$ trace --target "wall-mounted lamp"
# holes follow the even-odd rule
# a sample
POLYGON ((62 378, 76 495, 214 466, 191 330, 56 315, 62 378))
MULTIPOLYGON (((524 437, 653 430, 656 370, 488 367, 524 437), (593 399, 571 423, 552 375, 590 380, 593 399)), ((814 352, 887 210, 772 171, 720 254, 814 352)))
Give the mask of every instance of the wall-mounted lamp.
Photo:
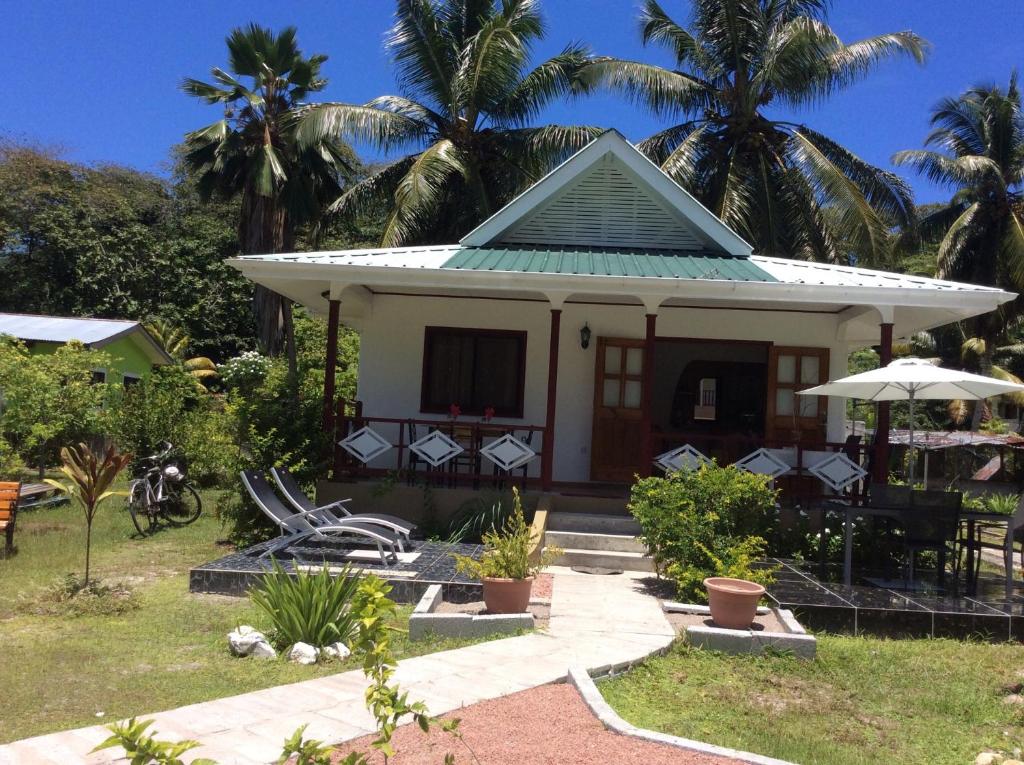
POLYGON ((587 349, 590 343, 592 332, 587 323, 585 323, 584 327, 580 329, 580 344, 582 349, 587 349))

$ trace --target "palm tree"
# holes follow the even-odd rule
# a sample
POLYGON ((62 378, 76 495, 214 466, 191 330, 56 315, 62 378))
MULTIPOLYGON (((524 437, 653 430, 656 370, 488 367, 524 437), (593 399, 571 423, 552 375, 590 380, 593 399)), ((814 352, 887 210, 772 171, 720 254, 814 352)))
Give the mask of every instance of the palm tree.
POLYGON ((880 262, 888 252, 891 228, 912 218, 910 190, 897 176, 870 165, 833 140, 802 124, 774 117, 781 107, 807 107, 860 80, 880 62, 904 53, 921 63, 928 43, 910 32, 887 34, 845 45, 827 24, 827 0, 694 0, 689 29, 674 21, 655 0, 644 1, 640 17, 643 41, 667 48, 675 58, 677 69, 610 58, 597 59, 584 71, 584 81, 621 91, 660 116, 680 121, 640 143, 641 150, 763 253, 844 262, 855 256, 869 262, 880 262))
POLYGON ((582 147, 600 131, 594 128, 551 125, 529 126, 545 106, 573 90, 576 74, 588 57, 585 49, 574 44, 531 70, 529 66, 531 47, 545 32, 536 0, 398 0, 395 21, 387 37, 387 48, 396 67, 401 95, 383 95, 363 105, 324 103, 305 109, 298 132, 303 145, 314 145, 334 135, 365 141, 386 152, 398 149, 412 151, 349 188, 332 206, 332 212, 351 218, 382 207, 390 211, 381 239, 385 246, 448 241, 463 234, 570 153, 582 147))
POLYGON ((155 319, 145 325, 145 329, 155 341, 193 377, 201 387, 219 376, 216 363, 210 358, 201 356, 189 357, 188 350, 192 339, 180 328, 162 319, 155 319))
MULTIPOLYGON (((978 85, 956 98, 943 99, 932 112, 932 131, 925 143, 934 149, 903 151, 893 157, 895 164, 910 166, 933 181, 955 190, 951 201, 920 221, 915 233, 925 239, 941 238, 938 251, 938 276, 944 278, 989 285, 1016 292, 1024 290, 1024 116, 1015 72, 1005 90, 995 85, 978 85)), ((1009 331, 1019 324, 1024 313, 1024 299, 1018 297, 993 312, 975 318, 971 325, 972 337, 966 340, 982 374, 993 375, 996 352, 1009 331)), ((985 407, 982 401, 975 408, 972 426, 977 428, 985 407)))
MULTIPOLYGON (((233 30, 226 40, 229 56, 229 71, 214 67, 211 72, 215 85, 188 78, 182 82, 183 91, 208 103, 224 105, 224 118, 186 135, 184 158, 187 166, 197 175, 198 188, 204 197, 241 198, 239 238, 243 254, 288 252, 293 249, 297 227, 317 221, 326 204, 337 197, 355 162, 346 144, 328 135, 300 146, 295 139, 295 113, 308 94, 322 90, 327 82, 319 74, 326 55, 303 56, 296 42, 296 28, 288 27, 278 34, 254 24, 233 30)), ((261 343, 268 355, 279 355, 283 338, 291 348, 291 305, 285 298, 257 284, 254 302, 261 343)))

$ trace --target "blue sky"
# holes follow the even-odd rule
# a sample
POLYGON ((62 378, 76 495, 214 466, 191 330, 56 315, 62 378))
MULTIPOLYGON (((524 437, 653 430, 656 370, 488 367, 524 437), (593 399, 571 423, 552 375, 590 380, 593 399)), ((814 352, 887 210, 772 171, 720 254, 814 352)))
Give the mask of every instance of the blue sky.
MULTIPOLYGON (((232 27, 254 21, 277 28, 295 24, 304 52, 329 54, 324 73, 331 79, 323 99, 359 102, 396 90, 392 72, 381 45, 394 8, 391 0, 252 0, 122 1, 33 0, 10 8, 0 29, 0 48, 6 56, 4 94, 0 104, 0 132, 13 137, 62 147, 69 158, 89 162, 111 161, 161 173, 170 148, 187 131, 218 119, 217 109, 195 102, 176 89, 183 75, 205 79, 211 67, 225 64, 224 37, 232 27)), ((1024 67, 1024 3, 1019 0, 835 0, 830 22, 844 39, 851 40, 882 32, 911 29, 934 43, 933 53, 924 68, 907 61, 886 64, 864 82, 805 113, 792 116, 840 141, 865 159, 888 168, 893 151, 918 147, 927 133, 928 109, 941 97, 954 94, 979 81, 1005 82, 1014 67, 1024 67)), ((554 54, 570 39, 587 42, 599 53, 669 63, 659 51, 642 49, 635 22, 636 4, 631 0, 546 0, 545 11, 550 32, 537 57, 554 54)), ((657 130, 659 122, 616 97, 602 96, 551 109, 545 120, 614 126, 635 141, 657 130)), ((920 203, 944 198, 945 191, 910 177, 920 203)), ((664 7, 678 19, 686 19, 687 0, 664 0, 664 7)))

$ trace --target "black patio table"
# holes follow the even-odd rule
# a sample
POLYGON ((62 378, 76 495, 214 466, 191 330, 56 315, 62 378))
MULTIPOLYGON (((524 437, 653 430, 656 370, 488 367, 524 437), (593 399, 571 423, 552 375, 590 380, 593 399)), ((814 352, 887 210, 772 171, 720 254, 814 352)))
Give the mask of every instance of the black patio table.
MULTIPOLYGON (((858 516, 888 517, 899 520, 904 512, 910 510, 911 505, 888 506, 856 505, 838 501, 828 502, 829 509, 844 511, 844 557, 843 580, 845 585, 852 585, 853 519, 858 516)), ((1010 518, 1005 514, 981 511, 962 511, 959 516, 961 523, 965 523, 968 538, 973 540, 977 522, 991 526, 1007 526, 1010 518)), ((974 594, 977 583, 974 577, 974 549, 968 546, 967 569, 967 594, 974 594)), ((1008 599, 1012 592, 1012 566, 1006 577, 1006 592, 1008 599)))

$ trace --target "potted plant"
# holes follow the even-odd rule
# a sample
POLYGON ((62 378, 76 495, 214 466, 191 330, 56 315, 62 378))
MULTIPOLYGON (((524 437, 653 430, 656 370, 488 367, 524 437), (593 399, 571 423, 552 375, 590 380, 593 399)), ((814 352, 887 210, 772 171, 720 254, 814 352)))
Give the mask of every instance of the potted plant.
POLYGON ((765 587, 755 582, 728 577, 710 577, 703 580, 707 591, 712 621, 719 627, 739 630, 749 628, 755 618, 758 604, 765 591, 765 587))
POLYGON ((513 487, 513 512, 505 521, 500 529, 493 529, 483 534, 484 552, 479 559, 454 553, 457 571, 481 580, 485 605, 489 612, 497 614, 522 613, 527 610, 533 582, 537 573, 562 552, 556 548, 549 548, 542 551, 531 560, 531 552, 535 538, 532 529, 526 522, 517 488, 513 487))

